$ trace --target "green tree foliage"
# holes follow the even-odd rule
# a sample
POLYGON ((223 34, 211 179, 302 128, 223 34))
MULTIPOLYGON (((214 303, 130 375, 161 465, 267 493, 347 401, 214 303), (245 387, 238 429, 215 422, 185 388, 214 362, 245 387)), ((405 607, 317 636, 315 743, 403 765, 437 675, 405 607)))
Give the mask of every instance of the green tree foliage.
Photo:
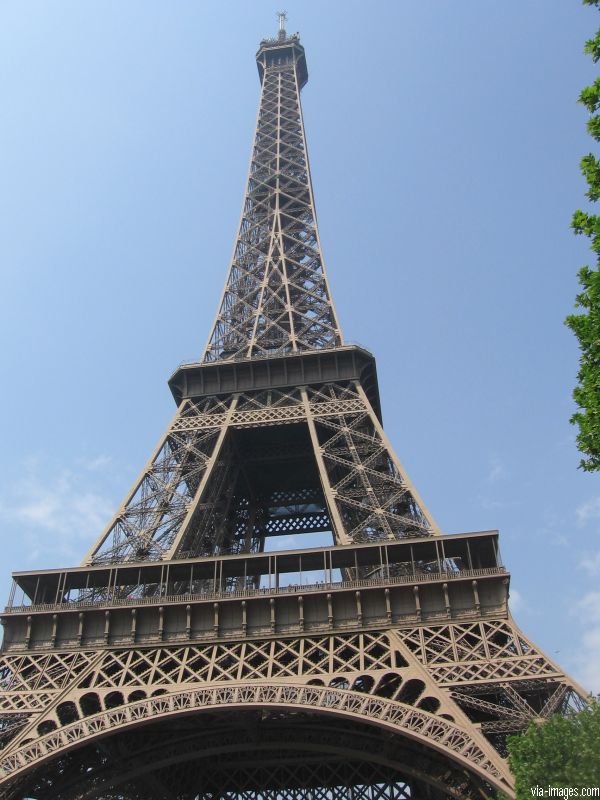
MULTIPOLYGON (((566 323, 578 337, 581 353, 577 385, 573 393, 578 409, 570 421, 578 426, 577 445, 583 457, 579 465, 586 471, 600 470, 600 216, 579 210, 573 216, 572 225, 574 232, 589 237, 591 248, 596 258, 596 268, 585 266, 578 272, 582 291, 576 296, 576 306, 583 312, 567 316, 566 323)), ((596 141, 600 141, 600 78, 581 92, 579 100, 587 109, 590 115, 587 125, 588 132, 596 141)), ((586 195, 591 202, 596 202, 600 197, 600 160, 590 152, 581 159, 581 171, 589 186, 586 195)), ((586 42, 585 51, 596 63, 600 58, 600 29, 594 37, 586 42)), ((600 0, 583 0, 584 4, 599 8, 600 0)))
POLYGON ((532 800, 534 787, 538 786, 546 790, 550 787, 578 789, 578 794, 571 797, 582 796, 581 788, 600 786, 600 703, 596 700, 586 709, 577 714, 565 716, 555 715, 540 724, 531 723, 524 735, 508 737, 509 767, 514 775, 517 800, 532 800))

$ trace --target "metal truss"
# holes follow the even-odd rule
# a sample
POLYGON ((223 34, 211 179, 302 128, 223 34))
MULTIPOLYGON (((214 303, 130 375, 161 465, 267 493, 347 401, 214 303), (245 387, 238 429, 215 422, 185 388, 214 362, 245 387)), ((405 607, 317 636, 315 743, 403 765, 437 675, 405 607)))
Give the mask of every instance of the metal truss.
POLYGON ((262 90, 246 191, 237 240, 221 303, 204 356, 205 361, 259 357, 279 352, 291 352, 334 347, 342 344, 342 337, 330 293, 320 246, 301 107, 298 60, 303 57, 300 46, 290 39, 289 46, 274 59, 267 59, 262 72, 262 90))
POLYGON ((387 540, 438 533, 438 529, 392 449, 360 383, 350 382, 281 390, 257 391, 195 401, 186 399, 122 506, 83 563, 123 562, 167 559, 174 557, 261 551, 265 537, 282 533, 331 531, 336 542, 344 544, 383 539, 387 540), (295 485, 281 485, 281 474, 269 486, 254 486, 252 476, 269 464, 289 473, 291 457, 303 467, 295 485), (274 427, 281 426, 274 434, 244 440, 236 431, 274 427), (293 423, 301 423, 306 433, 290 439, 293 423))
POLYGON ((322 479, 339 533, 337 538, 340 543, 346 543, 429 535, 439 530, 393 452, 360 384, 348 386, 332 385, 308 389, 306 406, 309 424, 322 479), (324 414, 320 408, 338 404, 338 413, 324 414))
POLYGON ((556 667, 531 643, 527 640, 510 619, 502 620, 479 621, 472 623, 451 623, 437 626, 421 626, 404 631, 403 638, 409 648, 429 670, 436 681, 443 685, 453 685, 457 683, 469 683, 540 677, 556 674, 556 667))
POLYGON ((0 696, 0 716, 11 723, 0 762, 0 785, 17 786, 19 776, 86 743, 149 721, 209 710, 275 706, 286 713, 295 708, 358 718, 422 743, 427 741, 491 785, 510 791, 510 779, 494 747, 503 752, 504 735, 521 730, 533 719, 541 719, 575 701, 581 702, 582 692, 522 635, 511 620, 499 619, 473 623, 391 629, 377 633, 353 633, 314 637, 274 638, 213 644, 49 653, 5 654, 0 664, 4 692, 0 696), (439 672, 439 665, 453 667, 453 674, 439 672), (497 680, 486 669, 495 664, 497 680))
MULTIPOLYGON (((186 406, 179 411, 115 516, 83 562, 100 563, 105 561, 154 560, 162 558, 169 549, 182 526, 187 523, 196 510, 197 499, 206 485, 209 468, 214 465, 222 446, 225 430, 224 422, 205 429, 185 429, 180 421, 187 418, 190 409, 186 406)), ((205 415, 225 416, 235 408, 235 399, 209 398, 193 406, 205 415)))
POLYGON ((5 690, 0 708, 5 716, 18 710, 19 720, 0 766, 7 778, 54 753, 112 730, 124 730, 143 720, 239 704, 294 706, 356 714, 384 726, 391 722, 406 737, 419 733, 458 755, 471 770, 485 764, 488 781, 502 780, 503 768, 493 748, 479 732, 479 726, 496 747, 502 746, 503 735, 521 730, 532 720, 544 718, 579 698, 578 688, 528 641, 509 619, 465 623, 315 637, 276 638, 207 645, 112 649, 102 651, 4 656, 1 666, 5 690), (499 680, 473 669, 491 664, 501 665, 499 680), (453 676, 435 671, 440 664, 454 665, 453 676), (543 672, 526 666, 544 662, 543 672))
POLYGON ((489 620, 464 624, 454 623, 436 626, 421 626, 403 631, 402 636, 404 643, 424 666, 437 684, 450 690, 451 697, 482 730, 502 755, 506 755, 506 735, 522 732, 533 721, 540 721, 556 713, 581 710, 585 705, 585 692, 570 679, 524 636, 510 618, 505 620, 489 620))

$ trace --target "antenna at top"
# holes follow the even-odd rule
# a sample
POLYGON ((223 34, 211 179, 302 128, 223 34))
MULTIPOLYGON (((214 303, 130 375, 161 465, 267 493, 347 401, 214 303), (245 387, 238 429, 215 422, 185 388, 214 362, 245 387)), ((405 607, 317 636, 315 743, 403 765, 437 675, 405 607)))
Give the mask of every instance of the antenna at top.
POLYGON ((281 11, 277 13, 279 24, 278 38, 281 40, 285 39, 286 37, 285 23, 287 19, 287 11, 281 11))

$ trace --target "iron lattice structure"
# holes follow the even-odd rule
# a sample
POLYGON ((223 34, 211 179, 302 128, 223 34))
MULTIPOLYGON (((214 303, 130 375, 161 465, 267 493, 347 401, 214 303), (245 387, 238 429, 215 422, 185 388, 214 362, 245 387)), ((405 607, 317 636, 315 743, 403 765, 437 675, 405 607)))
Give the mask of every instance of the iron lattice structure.
POLYGON ((263 42, 257 58, 262 86, 262 92, 246 191, 234 254, 219 309, 204 357, 205 362, 233 359, 268 356, 274 353, 298 352, 342 345, 342 339, 326 276, 319 240, 300 101, 300 91, 308 77, 304 52, 296 36, 285 41, 263 42), (286 63, 276 63, 282 57, 286 63))
POLYGON ((509 575, 499 559, 497 531, 442 535, 391 448, 382 428, 374 358, 365 349, 343 343, 321 256, 300 102, 307 71, 303 46, 282 29, 277 39, 262 41, 257 56, 262 93, 239 234, 218 313, 202 361, 179 368, 169 380, 178 410, 130 492, 79 568, 14 573, 13 590, 3 616, 5 634, 0 660, 0 798, 164 800, 393 800, 492 797, 497 789, 514 796, 506 761, 506 737, 535 721, 584 703, 584 692, 521 633, 507 610, 509 575), (302 547, 301 535, 330 532, 331 545, 302 547))

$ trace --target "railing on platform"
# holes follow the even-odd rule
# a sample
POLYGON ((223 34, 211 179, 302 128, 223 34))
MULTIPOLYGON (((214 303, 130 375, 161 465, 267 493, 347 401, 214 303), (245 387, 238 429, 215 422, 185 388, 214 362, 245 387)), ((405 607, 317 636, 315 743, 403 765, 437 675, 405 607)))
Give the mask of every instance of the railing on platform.
POLYGON ((160 593, 145 597, 118 597, 115 592, 108 592, 105 597, 82 600, 65 600, 59 603, 7 605, 3 613, 9 614, 53 611, 70 609, 74 610, 107 606, 137 606, 197 601, 211 601, 321 592, 419 583, 437 581, 452 581, 507 574, 506 568, 499 566, 486 568, 466 569, 458 571, 445 571, 417 573, 367 579, 344 580, 336 582, 321 582, 309 584, 292 584, 281 587, 267 587, 212 591, 184 592, 172 594, 160 593))

